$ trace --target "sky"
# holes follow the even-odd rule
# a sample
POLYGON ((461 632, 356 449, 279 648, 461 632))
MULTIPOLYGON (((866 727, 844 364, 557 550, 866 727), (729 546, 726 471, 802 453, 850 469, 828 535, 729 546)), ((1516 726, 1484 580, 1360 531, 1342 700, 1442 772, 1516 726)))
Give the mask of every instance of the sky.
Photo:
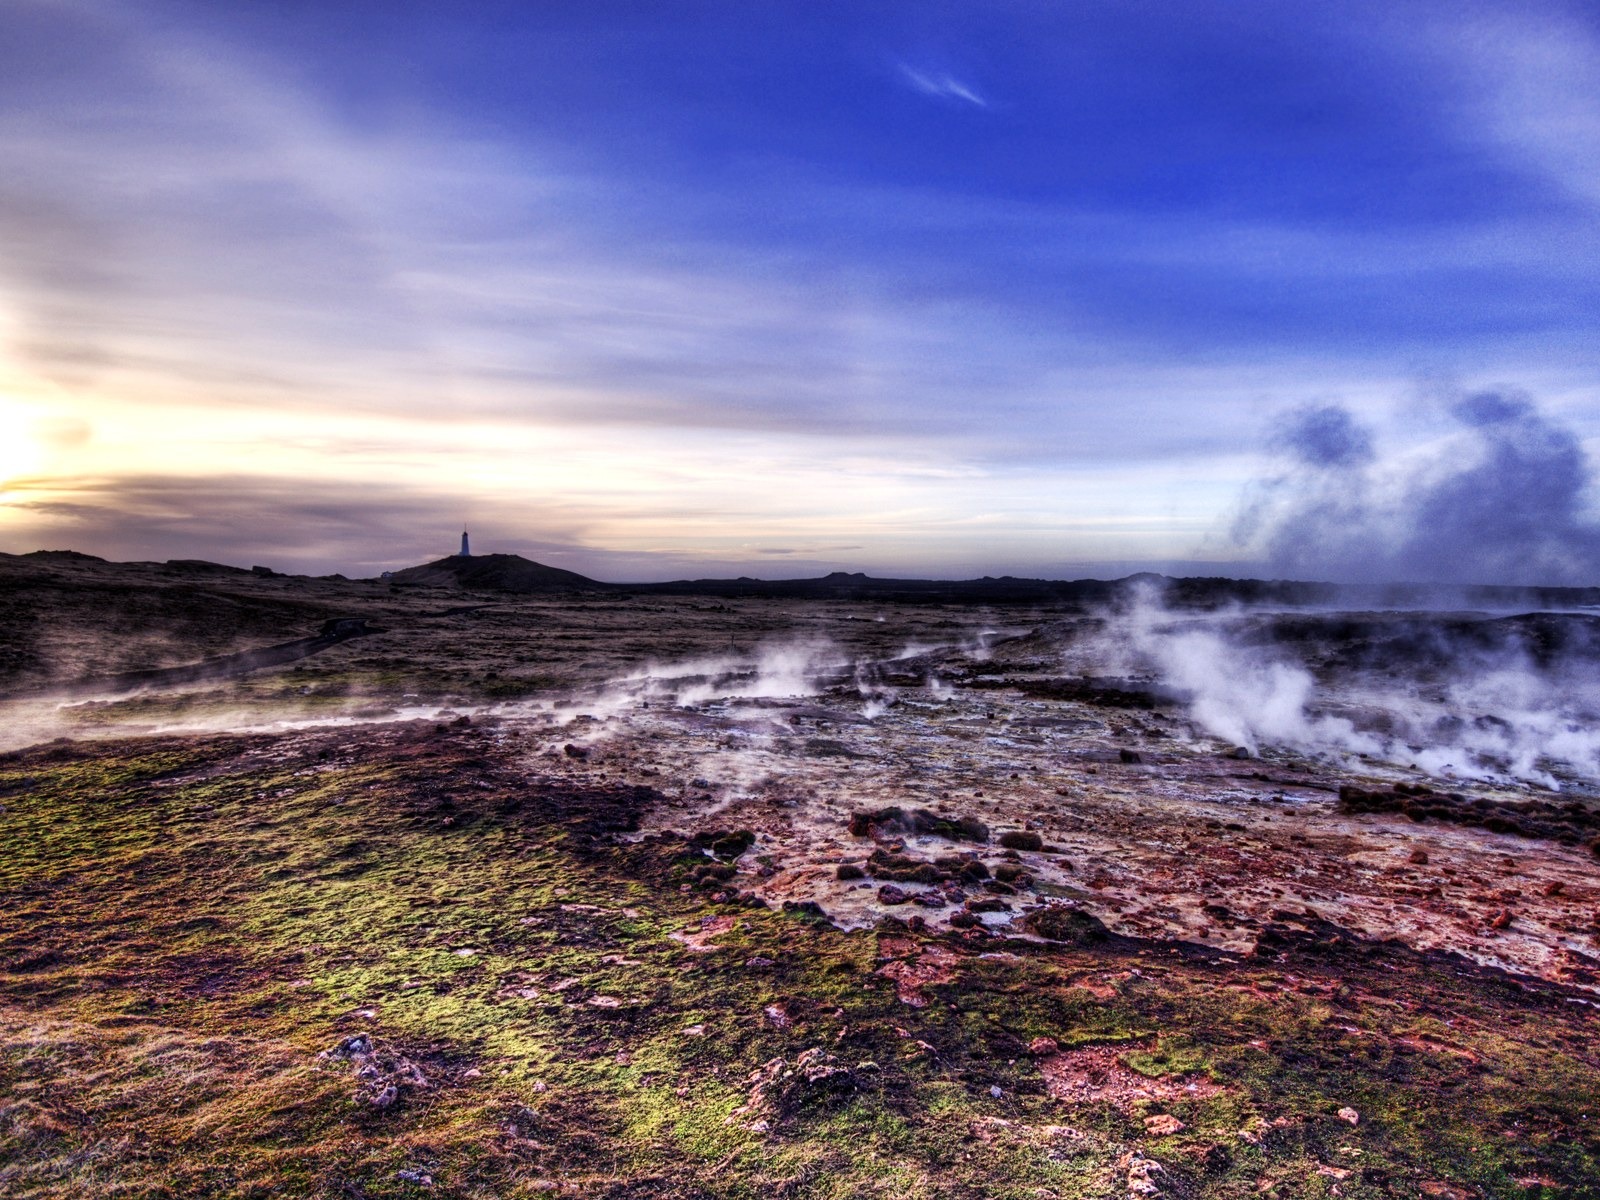
POLYGON ((1568 3, 1033 2, 495 2, 0 0, 0 550, 74 549, 117 559, 193 558, 360 577, 449 554, 466 527, 475 544, 617 581, 713 575, 1106 576, 1144 567, 1210 573, 1484 575, 1570 582, 1600 571, 1589 465, 1600 430, 1600 7, 1568 3), (1478 520, 1444 519, 1490 479, 1514 508, 1542 450, 1561 457, 1561 541, 1538 559, 1477 552, 1478 520), (1346 420, 1366 454, 1308 458, 1306 439, 1346 420))

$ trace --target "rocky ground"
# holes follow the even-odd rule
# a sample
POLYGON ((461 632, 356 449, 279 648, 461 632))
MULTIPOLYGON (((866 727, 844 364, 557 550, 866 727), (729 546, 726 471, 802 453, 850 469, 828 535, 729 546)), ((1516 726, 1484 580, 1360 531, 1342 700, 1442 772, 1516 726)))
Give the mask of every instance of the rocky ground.
POLYGON ((0 797, 0 1194, 23 1196, 1208 1196, 1600 1196, 1599 891, 1594 806, 1582 786, 1433 778, 1407 763, 1263 747, 1253 758, 1206 733, 1183 703, 1149 682, 1088 679, 1063 668, 1077 613, 1014 608, 616 595, 495 597, 255 576, 169 577, 63 561, 9 591, 14 691, 91 673, 162 667, 313 633, 325 619, 364 616, 384 631, 230 681, 84 700, 9 702, 0 797), (120 595, 146 622, 110 616, 120 595), (155 619, 191 606, 188 626, 155 619))

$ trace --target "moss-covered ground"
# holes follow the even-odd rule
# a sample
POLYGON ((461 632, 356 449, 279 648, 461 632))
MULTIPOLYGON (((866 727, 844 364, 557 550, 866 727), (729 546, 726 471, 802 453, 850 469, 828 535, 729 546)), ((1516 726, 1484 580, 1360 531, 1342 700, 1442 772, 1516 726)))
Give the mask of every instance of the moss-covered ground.
POLYGON ((0 759, 0 1194, 10 1197, 399 1196, 1009 1197, 1600 1196, 1600 1085, 1596 1009, 1584 995, 1286 919, 1254 957, 1127 939, 1075 947, 893 925, 847 934, 806 915, 755 907, 685 838, 625 839, 654 794, 628 785, 575 787, 540 778, 508 727, 419 723, 294 734, 110 740, 42 745, 0 759), (820 1084, 784 1074, 814 1049, 835 1071, 820 1084))

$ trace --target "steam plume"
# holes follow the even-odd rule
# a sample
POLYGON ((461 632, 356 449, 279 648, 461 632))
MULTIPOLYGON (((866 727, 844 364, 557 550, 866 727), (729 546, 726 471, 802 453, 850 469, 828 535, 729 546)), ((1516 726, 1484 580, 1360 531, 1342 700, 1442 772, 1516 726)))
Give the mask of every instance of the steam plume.
POLYGON ((1314 756, 1365 757, 1446 777, 1525 781, 1559 789, 1576 776, 1589 788, 1600 775, 1600 687, 1594 680, 1600 656, 1600 621, 1581 614, 1530 614, 1508 617, 1316 612, 1292 615, 1245 609, 1204 613, 1169 611, 1157 588, 1145 587, 1135 591, 1126 607, 1106 613, 1101 635, 1074 653, 1138 677, 1153 678, 1186 701, 1190 718, 1205 734, 1259 752, 1276 747, 1314 756))
POLYGON ((1430 455, 1403 461, 1379 457, 1371 431, 1340 405, 1302 409, 1285 421, 1273 443, 1289 462, 1284 473, 1264 484, 1235 527, 1235 541, 1256 547, 1279 573, 1354 581, 1576 585, 1600 583, 1600 526, 1587 506, 1591 466, 1573 430, 1543 415, 1526 396, 1506 389, 1460 395, 1447 406, 1456 434, 1430 455))

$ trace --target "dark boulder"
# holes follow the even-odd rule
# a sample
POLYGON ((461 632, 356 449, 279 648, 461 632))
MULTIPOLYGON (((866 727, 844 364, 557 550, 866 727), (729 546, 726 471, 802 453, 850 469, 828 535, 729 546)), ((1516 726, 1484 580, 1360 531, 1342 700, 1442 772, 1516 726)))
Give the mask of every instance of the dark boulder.
POLYGON ((1079 945, 1108 941, 1110 935, 1109 930, 1098 918, 1079 909, 1058 905, 1051 905, 1028 914, 1023 922, 1024 928, 1035 935, 1050 941, 1079 945))
POLYGON ((1023 851, 1041 851, 1044 845, 1042 837, 1037 833, 1031 831, 1013 830, 1002 834, 999 839, 999 844, 1003 847, 1023 851))

